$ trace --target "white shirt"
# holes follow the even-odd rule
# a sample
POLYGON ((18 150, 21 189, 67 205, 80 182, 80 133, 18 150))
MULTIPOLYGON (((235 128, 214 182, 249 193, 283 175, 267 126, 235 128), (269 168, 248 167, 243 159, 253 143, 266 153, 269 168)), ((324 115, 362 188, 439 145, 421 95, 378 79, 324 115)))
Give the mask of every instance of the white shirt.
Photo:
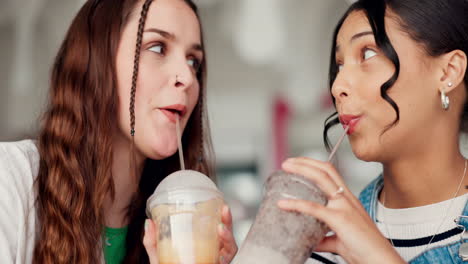
POLYGON ((0 143, 0 263, 13 263, 18 264, 31 263, 36 239, 36 227, 38 222, 34 205, 35 200, 34 181, 38 174, 39 164, 39 153, 32 139, 17 142, 0 143))
POLYGON ((461 240, 461 234, 448 235, 450 231, 458 227, 454 220, 462 214, 468 198, 468 194, 464 194, 456 198, 428 205, 417 207, 401 209, 392 209, 384 207, 379 201, 378 203, 376 216, 377 220, 377 226, 384 236, 388 238, 400 240, 406 244, 405 246, 399 246, 395 245, 398 252, 407 262, 421 254, 426 250, 455 243, 461 240), (431 237, 435 234, 447 234, 444 239, 433 239, 431 244, 417 242, 420 238, 431 237))
MULTIPOLYGON (((454 221, 457 217, 461 215, 468 199, 468 194, 464 194, 456 198, 428 205, 417 207, 401 209, 392 209, 384 207, 380 202, 378 202, 376 214, 377 221, 376 225, 385 237, 399 240, 405 244, 405 246, 397 246, 396 249, 405 261, 410 261, 428 249, 439 247, 454 243, 461 240, 461 234, 448 235, 443 239, 438 240, 434 239, 428 247, 426 243, 419 243, 420 239, 427 237, 431 237, 435 234, 449 234, 451 230, 457 227, 454 221)), ((326 263, 337 263, 341 264, 346 263, 341 257, 328 253, 315 253, 321 256, 315 258, 323 257, 326 260, 309 259, 305 264, 326 263)))
MULTIPOLYGON (((39 168, 39 153, 34 141, 30 140, 25 140, 16 142, 0 142, 0 264, 21 264, 32 263, 33 253, 36 242, 39 223, 37 216, 35 205, 36 196, 34 182, 37 177, 39 168)), ((105 263, 104 254, 101 254, 101 263, 105 263)))

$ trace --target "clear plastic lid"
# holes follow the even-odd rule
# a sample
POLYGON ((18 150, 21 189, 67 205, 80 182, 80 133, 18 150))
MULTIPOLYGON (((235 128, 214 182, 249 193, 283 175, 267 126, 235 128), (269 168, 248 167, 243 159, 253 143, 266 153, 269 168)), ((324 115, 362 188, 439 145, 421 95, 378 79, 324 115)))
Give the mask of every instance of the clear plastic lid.
POLYGON ((222 194, 218 189, 213 181, 207 176, 199 172, 191 170, 180 170, 169 175, 162 181, 160 183, 153 194, 149 198, 147 202, 147 215, 150 211, 154 207, 161 204, 170 204, 197 203, 217 198, 222 199, 222 194))

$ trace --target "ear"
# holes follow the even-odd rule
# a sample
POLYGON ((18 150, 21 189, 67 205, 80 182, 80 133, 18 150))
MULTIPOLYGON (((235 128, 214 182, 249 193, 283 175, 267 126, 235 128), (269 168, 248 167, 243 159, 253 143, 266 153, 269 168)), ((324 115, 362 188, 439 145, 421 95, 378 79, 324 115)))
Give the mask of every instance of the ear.
POLYGON ((445 89, 446 94, 450 92, 463 83, 467 68, 467 55, 463 51, 459 50, 455 50, 448 53, 441 55, 439 59, 442 71, 442 75, 440 81, 439 90, 445 89))

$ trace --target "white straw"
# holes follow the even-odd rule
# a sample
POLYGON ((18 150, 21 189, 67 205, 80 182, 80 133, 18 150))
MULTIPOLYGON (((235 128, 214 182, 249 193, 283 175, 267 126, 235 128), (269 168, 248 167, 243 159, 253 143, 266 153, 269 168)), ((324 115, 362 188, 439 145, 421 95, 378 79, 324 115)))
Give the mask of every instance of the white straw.
POLYGON ((336 144, 335 145, 332 150, 329 156, 327 161, 330 162, 333 158, 333 157, 335 154, 338 148, 342 142, 347 133, 347 132, 349 129, 349 124, 345 129, 343 133, 336 144))
POLYGON ((176 131, 178 143, 178 149, 180 162, 181 170, 185 170, 185 165, 184 161, 183 150, 182 145, 181 138, 180 119, 178 114, 176 114, 176 131))

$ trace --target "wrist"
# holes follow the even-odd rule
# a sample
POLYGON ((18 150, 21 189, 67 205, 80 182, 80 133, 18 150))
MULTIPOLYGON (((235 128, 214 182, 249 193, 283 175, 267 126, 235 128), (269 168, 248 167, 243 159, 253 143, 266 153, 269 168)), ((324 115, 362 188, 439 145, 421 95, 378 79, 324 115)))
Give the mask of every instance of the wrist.
MULTIPOLYGON (((389 244, 385 243, 385 245, 381 245, 377 247, 374 247, 373 253, 368 255, 368 257, 365 262, 366 263, 372 264, 376 263, 385 264, 407 264, 407 263, 399 254, 395 249, 394 247, 389 244)), ((359 262, 357 263, 361 263, 363 262, 359 262)))
POLYGON ((400 256, 396 250, 392 247, 391 250, 388 250, 379 254, 378 258, 375 260, 379 262, 372 262, 374 263, 393 264, 407 264, 407 262, 400 256))

